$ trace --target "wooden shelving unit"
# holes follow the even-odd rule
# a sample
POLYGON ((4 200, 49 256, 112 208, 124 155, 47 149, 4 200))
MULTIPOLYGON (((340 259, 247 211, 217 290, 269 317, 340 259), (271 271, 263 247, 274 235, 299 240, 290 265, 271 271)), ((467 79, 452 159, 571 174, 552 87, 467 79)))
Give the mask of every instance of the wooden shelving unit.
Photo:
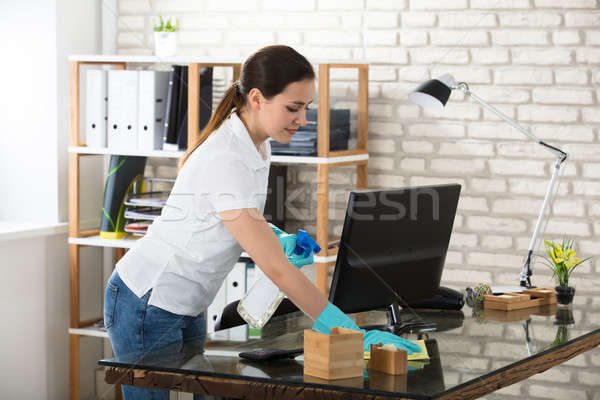
MULTIPOLYGON (((101 317, 84 321, 80 320, 80 248, 86 246, 115 247, 116 259, 135 243, 135 239, 108 240, 99 238, 99 229, 80 231, 79 195, 80 157, 102 156, 114 154, 163 158, 181 158, 184 152, 175 151, 119 152, 106 148, 89 148, 81 141, 79 129, 80 117, 79 99, 80 79, 80 67, 86 65, 110 65, 117 69, 126 69, 128 63, 161 63, 187 65, 189 70, 188 87, 188 143, 193 143, 198 135, 199 115, 200 67, 229 67, 233 69, 233 80, 239 79, 243 60, 200 57, 174 57, 162 58, 150 56, 135 56, 75 55, 69 57, 70 71, 69 132, 69 250, 70 286, 70 326, 69 333, 70 363, 69 367, 70 399, 79 399, 79 344, 81 336, 107 337, 106 333, 93 326, 101 317)), ((323 250, 314 260, 317 266, 316 283, 321 292, 326 293, 328 270, 335 262, 337 248, 328 249, 328 225, 329 175, 330 168, 345 166, 357 166, 356 188, 367 189, 368 137, 368 77, 369 65, 365 63, 349 63, 327 60, 312 60, 318 67, 318 157, 272 156, 272 162, 293 165, 317 165, 317 171, 317 241, 323 250), (329 151, 330 72, 333 68, 358 69, 357 146, 356 150, 338 151, 329 151)))
MULTIPOLYGON (((281 163, 291 165, 295 164, 300 165, 304 165, 335 164, 362 161, 368 161, 368 154, 361 154, 355 154, 330 157, 316 157, 294 156, 288 156, 274 155, 270 158, 272 163, 281 163)), ((68 153, 75 153, 85 155, 117 155, 140 156, 159 158, 179 158, 184 155, 184 151, 161 151, 157 150, 151 151, 133 151, 129 152, 123 151, 117 151, 106 148, 92 148, 85 146, 69 146, 68 153)))

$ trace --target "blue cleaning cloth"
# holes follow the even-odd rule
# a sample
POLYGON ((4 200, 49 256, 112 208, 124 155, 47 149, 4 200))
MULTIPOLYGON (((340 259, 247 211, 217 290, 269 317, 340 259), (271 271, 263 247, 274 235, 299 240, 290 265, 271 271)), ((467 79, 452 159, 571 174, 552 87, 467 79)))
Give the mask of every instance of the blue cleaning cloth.
POLYGON ((289 234, 278 228, 272 224, 269 224, 271 228, 276 235, 281 244, 285 254, 289 261, 298 268, 300 268, 305 265, 312 264, 314 261, 313 253, 318 253, 320 248, 311 236, 303 230, 299 230, 297 235, 293 234, 289 234))
POLYGON ((391 333, 377 330, 366 331, 358 327, 355 322, 335 306, 329 302, 315 322, 312 328, 321 333, 330 334, 331 328, 336 327, 340 327, 364 332, 364 351, 370 351, 370 344, 376 345, 380 343, 385 344, 392 344, 401 349, 406 350, 408 355, 422 351, 418 345, 391 333))

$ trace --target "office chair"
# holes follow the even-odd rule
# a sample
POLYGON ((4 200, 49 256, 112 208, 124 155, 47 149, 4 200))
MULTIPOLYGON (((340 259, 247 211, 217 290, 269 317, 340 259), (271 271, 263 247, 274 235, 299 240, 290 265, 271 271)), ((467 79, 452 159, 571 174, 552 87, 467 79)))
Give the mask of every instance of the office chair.
MULTIPOLYGON (((247 322, 237 313, 237 308, 239 301, 239 299, 227 305, 223 310, 221 314, 217 319, 215 323, 214 330, 217 331, 245 324, 247 322)), ((274 313, 272 317, 299 311, 299 310, 288 298, 284 298, 274 313)))

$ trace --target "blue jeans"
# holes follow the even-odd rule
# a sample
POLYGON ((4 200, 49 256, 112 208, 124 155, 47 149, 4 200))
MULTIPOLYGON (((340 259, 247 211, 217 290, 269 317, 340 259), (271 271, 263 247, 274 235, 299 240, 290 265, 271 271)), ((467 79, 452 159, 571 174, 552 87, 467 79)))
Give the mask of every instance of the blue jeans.
MULTIPOLYGON (((148 304, 151 290, 139 299, 120 278, 115 269, 107 284, 104 300, 104 321, 115 355, 119 356, 131 353, 148 353, 169 346, 175 348, 182 348, 184 340, 205 336, 206 324, 204 312, 195 317, 178 315, 148 304)), ((169 400, 169 391, 152 389, 139 388, 123 385, 122 388, 124 400, 169 400)), ((194 399, 202 399, 202 396, 194 395, 194 399)))

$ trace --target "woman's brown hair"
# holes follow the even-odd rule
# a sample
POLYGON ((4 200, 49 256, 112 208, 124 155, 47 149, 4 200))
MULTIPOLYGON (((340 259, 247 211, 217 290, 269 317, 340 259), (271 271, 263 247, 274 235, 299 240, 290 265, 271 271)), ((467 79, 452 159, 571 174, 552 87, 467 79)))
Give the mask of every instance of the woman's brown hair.
POLYGON ((207 124, 193 144, 190 145, 180 163, 181 168, 189 157, 230 115, 234 110, 237 114, 246 103, 249 91, 253 88, 259 89, 264 97, 268 100, 284 91, 285 87, 291 83, 308 79, 315 79, 315 74, 313 68, 306 58, 289 46, 279 45, 271 45, 258 50, 245 61, 242 67, 240 80, 235 82, 230 86, 207 124))

